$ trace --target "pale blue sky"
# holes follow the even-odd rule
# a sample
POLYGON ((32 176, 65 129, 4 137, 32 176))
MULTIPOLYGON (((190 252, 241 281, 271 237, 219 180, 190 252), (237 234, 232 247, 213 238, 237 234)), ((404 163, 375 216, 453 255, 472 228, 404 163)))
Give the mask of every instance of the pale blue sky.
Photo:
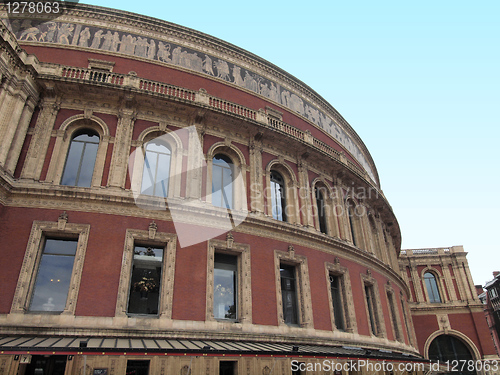
POLYGON ((391 204, 401 227, 404 248, 422 248, 464 245, 475 284, 483 284, 492 278, 492 271, 500 269, 499 213, 500 209, 498 143, 500 139, 499 101, 500 97, 500 1, 490 0, 473 2, 457 0, 407 2, 399 1, 329 1, 291 2, 257 0, 249 2, 225 1, 111 1, 85 1, 83 2, 151 16, 195 29, 237 45, 275 64, 310 86, 338 110, 362 138, 376 163, 383 191, 391 204))

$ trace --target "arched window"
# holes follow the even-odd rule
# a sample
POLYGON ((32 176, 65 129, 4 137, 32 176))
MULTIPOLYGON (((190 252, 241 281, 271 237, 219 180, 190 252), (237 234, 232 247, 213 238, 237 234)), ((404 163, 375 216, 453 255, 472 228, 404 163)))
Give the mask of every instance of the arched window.
POLYGON ((327 222, 326 207, 323 189, 319 187, 316 187, 315 190, 316 202, 317 208, 317 212, 319 224, 319 228, 322 233, 327 234, 327 222))
POLYGON ((282 221, 287 221, 286 214, 286 204, 285 187, 285 183, 282 175, 272 169, 270 177, 271 189, 272 214, 274 219, 282 221))
POLYGON ((218 154, 213 157, 212 164, 212 204, 215 206, 230 209, 234 207, 233 200, 233 182, 234 166, 232 160, 227 156, 223 154, 218 154))
MULTIPOLYGON (((457 338, 450 335, 440 335, 432 341, 429 347, 429 359, 446 363, 447 361, 450 363, 457 361, 460 363, 468 363, 474 359, 467 345, 457 338)), ((465 375, 475 375, 476 372, 466 367, 462 368, 459 365, 458 371, 452 374, 465 375)))
POLYGON ((154 141, 148 142, 144 150, 145 154, 144 159, 144 164, 141 189, 141 193, 143 194, 160 197, 167 197, 168 193, 169 180, 171 160, 171 150, 163 143, 153 140, 154 141))
POLYGON ((89 129, 85 129, 75 133, 71 141, 61 181, 61 185, 71 186, 90 187, 92 182, 92 178, 100 139, 98 134, 94 131, 89 129))
POLYGON ((355 225, 355 221, 356 219, 354 215, 355 215, 355 209, 350 201, 349 203, 348 201, 347 208, 348 218, 349 224, 349 228, 351 233, 352 241, 354 245, 354 246, 358 246, 358 242, 356 230, 355 225))
POLYGON ((426 272, 424 275, 424 281, 426 286, 427 292, 429 298, 429 302, 434 303, 441 303, 442 301, 440 295, 436 277, 432 272, 426 272))

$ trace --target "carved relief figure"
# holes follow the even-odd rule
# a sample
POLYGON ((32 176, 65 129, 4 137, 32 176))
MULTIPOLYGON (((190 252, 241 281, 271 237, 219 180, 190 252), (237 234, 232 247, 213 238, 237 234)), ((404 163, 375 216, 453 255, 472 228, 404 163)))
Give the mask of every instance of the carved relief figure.
POLYGON ((181 55, 181 65, 186 68, 201 72, 203 71, 202 60, 200 57, 198 57, 196 53, 187 53, 185 50, 181 55))
POLYGON ((270 91, 268 84, 266 83, 261 82, 260 85, 260 91, 259 89, 260 94, 266 97, 269 97, 270 91))
POLYGON ((271 82, 271 86, 269 94, 269 98, 274 101, 277 102, 279 102, 279 97, 278 90, 274 82, 271 82))
POLYGON ((205 58, 203 61, 203 70, 208 74, 213 75, 211 76, 215 75, 212 68, 212 60, 209 56, 205 54, 205 58))
POLYGON ((45 34, 43 39, 48 42, 54 42, 56 31, 57 33, 57 24, 54 22, 48 22, 47 25, 48 30, 47 31, 45 34))
POLYGON ((234 83, 239 86, 243 86, 244 82, 241 76, 241 68, 238 66, 233 66, 233 72, 232 72, 234 79, 234 83))
POLYGON ((24 40, 28 40, 36 41, 38 40, 37 36, 40 32, 40 30, 36 27, 30 27, 22 32, 19 38, 22 41, 24 37, 25 38, 24 40))
POLYGON ((156 44, 155 40, 151 39, 150 43, 148 44, 148 48, 147 57, 151 59, 154 59, 156 54, 156 44))
POLYGON ((304 104, 302 100, 295 94, 291 94, 289 106, 290 108, 291 109, 295 111, 301 113, 299 114, 304 114, 304 104))
POLYGON ((111 41, 110 51, 115 52, 118 50, 118 46, 120 43, 120 38, 118 32, 116 32, 113 34, 112 43, 111 41))
POLYGON ((177 47, 173 49, 172 54, 172 62, 173 64, 180 65, 181 53, 182 50, 181 47, 177 47))
POLYGON ((219 60, 213 63, 213 64, 217 71, 217 77, 225 80, 229 80, 229 73, 230 75, 229 67, 226 61, 220 60, 219 58, 219 60))
POLYGON ((92 40, 91 48, 99 49, 100 44, 103 32, 103 30, 98 30, 94 35, 93 42, 92 40))
POLYGON ((306 110, 306 115, 309 119, 310 120, 317 124, 319 123, 319 111, 316 109, 308 105, 305 106, 306 110))
POLYGON ((160 41, 158 45, 158 52, 157 56, 159 61, 168 62, 170 62, 171 61, 170 56, 170 44, 168 44, 164 45, 163 42, 160 41))
POLYGON ((69 40, 69 36, 71 36, 75 27, 72 24, 62 23, 59 29, 58 38, 58 43, 65 44, 70 44, 69 40))
MULTIPOLYGON (((123 52, 129 54, 133 55, 135 51, 136 46, 135 44, 137 39, 134 37, 131 36, 133 35, 128 34, 125 39, 125 47, 123 52)), ((122 44, 124 43, 122 40, 122 44)))
POLYGON ((288 107, 289 106, 290 92, 285 90, 281 92, 281 104, 282 104, 288 107))
POLYGON ((78 45, 81 47, 88 47, 88 40, 89 40, 91 35, 88 27, 84 28, 80 33, 80 37, 78 45))
POLYGON ((146 57, 147 53, 147 38, 137 37, 136 44, 135 52, 133 53, 137 56, 144 57, 146 57))
POLYGON ((258 84, 257 82, 251 74, 247 71, 245 71, 244 83, 244 87, 255 92, 259 91, 258 90, 258 84))
POLYGON ((106 50, 110 50, 113 39, 113 35, 112 35, 111 31, 108 30, 106 34, 104 36, 104 41, 101 47, 101 49, 106 50))

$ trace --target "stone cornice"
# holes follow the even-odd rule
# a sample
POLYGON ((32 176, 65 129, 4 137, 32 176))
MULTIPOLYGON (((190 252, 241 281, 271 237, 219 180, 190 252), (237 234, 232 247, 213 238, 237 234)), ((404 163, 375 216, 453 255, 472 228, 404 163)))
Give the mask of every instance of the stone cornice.
MULTIPOLYGON (((1 172, 0 177, 0 203, 6 206, 19 207, 28 207, 46 209, 64 209, 68 211, 80 211, 114 215, 123 215, 156 220, 172 221, 171 211, 147 211, 137 207, 131 191, 105 188, 83 188, 63 186, 15 179, 1 172)), ((344 258, 369 268, 383 275, 395 283, 409 296, 409 289, 397 270, 393 270, 371 254, 358 248, 339 238, 327 236, 314 230, 298 225, 273 220, 264 216, 260 216, 250 213, 241 225, 233 231, 272 238, 317 250, 344 258)), ((219 216, 218 209, 200 208, 196 215, 206 215, 209 222, 215 222, 219 216)), ((238 215, 237 211, 232 215, 238 215)))

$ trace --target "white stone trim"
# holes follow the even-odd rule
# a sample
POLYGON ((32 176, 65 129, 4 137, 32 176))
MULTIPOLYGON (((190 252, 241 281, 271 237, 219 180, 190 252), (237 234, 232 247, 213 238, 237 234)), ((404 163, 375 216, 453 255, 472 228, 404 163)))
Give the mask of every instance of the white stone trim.
MULTIPOLYGON (((224 241, 212 239, 208 241, 207 262, 206 304, 206 321, 215 321, 213 310, 214 296, 214 261, 215 253, 221 253, 238 256, 237 265, 238 280, 237 301, 237 322, 252 324, 252 302, 251 279, 250 245, 234 242, 230 239, 232 234, 228 235, 228 240, 224 241)), ((228 321, 228 325, 234 322, 228 321)))
POLYGON ((86 250, 90 229, 90 224, 77 224, 67 223, 67 219, 56 222, 52 222, 36 221, 33 223, 17 285, 11 309, 11 313, 25 313, 28 311, 36 280, 39 265, 41 260, 45 238, 49 237, 74 239, 78 240, 70 282, 66 304, 65 308, 61 315, 74 315, 75 313, 86 250))
POLYGON ((136 244, 148 246, 160 246, 164 248, 159 304, 158 309, 158 317, 171 319, 172 313, 173 291, 175 268, 177 236, 173 234, 161 232, 132 229, 128 229, 126 233, 118 291, 115 315, 117 317, 126 317, 130 287, 134 249, 136 244))

